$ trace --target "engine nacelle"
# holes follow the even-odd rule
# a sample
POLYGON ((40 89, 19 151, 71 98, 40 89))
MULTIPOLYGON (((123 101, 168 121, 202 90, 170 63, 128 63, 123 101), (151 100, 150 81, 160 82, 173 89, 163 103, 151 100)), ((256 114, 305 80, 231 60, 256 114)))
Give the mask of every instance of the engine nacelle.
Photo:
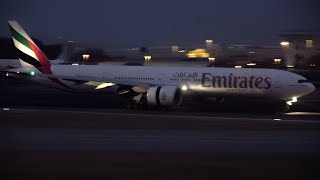
POLYGON ((181 104, 182 100, 182 95, 181 91, 178 87, 174 86, 165 86, 161 87, 152 87, 148 89, 147 94, 147 100, 149 105, 154 106, 176 106, 181 104))

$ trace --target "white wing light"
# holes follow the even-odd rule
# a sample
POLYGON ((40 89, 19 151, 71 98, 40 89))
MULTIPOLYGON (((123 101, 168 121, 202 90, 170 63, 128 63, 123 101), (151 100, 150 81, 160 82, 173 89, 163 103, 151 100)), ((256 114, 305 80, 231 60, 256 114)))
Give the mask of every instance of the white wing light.
POLYGON ((181 90, 185 91, 189 88, 185 85, 183 85, 181 88, 181 90))
POLYGON ((291 103, 297 102, 297 97, 292 97, 292 100, 291 101, 287 101, 286 103, 291 106, 293 104, 291 103))
POLYGON ((108 87, 114 86, 116 84, 112 83, 102 83, 96 87, 95 90, 102 89, 108 87))

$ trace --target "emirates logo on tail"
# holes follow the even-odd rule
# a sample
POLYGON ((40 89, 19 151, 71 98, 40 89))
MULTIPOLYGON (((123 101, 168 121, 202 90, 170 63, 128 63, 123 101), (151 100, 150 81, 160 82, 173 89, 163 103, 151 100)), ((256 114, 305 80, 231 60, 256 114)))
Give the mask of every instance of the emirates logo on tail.
POLYGON ((18 22, 14 21, 9 21, 9 26, 12 34, 12 38, 15 46, 17 49, 19 54, 19 58, 23 61, 35 67, 40 71, 45 74, 52 74, 50 67, 51 64, 47 57, 44 54, 28 35, 19 24, 18 22))

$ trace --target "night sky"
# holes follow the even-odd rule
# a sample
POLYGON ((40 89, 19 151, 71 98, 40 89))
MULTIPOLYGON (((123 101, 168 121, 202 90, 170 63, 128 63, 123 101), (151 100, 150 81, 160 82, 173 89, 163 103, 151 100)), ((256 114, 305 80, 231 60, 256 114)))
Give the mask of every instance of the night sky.
POLYGON ((160 0, 156 1, 150 0, 79 0, 75 1, 59 0, 52 1, 44 0, 6 0, 1 2, 1 21, 0 36, 10 36, 7 24, 7 20, 18 20, 31 36, 39 38, 47 43, 54 43, 64 40, 73 40, 84 46, 101 47, 111 47, 120 48, 146 46, 165 46, 176 42, 182 44, 186 43, 203 44, 205 39, 211 39, 220 44, 244 44, 267 45, 278 44, 279 39, 278 35, 281 31, 301 29, 320 30, 320 16, 319 3, 315 0, 208 0, 160 0))

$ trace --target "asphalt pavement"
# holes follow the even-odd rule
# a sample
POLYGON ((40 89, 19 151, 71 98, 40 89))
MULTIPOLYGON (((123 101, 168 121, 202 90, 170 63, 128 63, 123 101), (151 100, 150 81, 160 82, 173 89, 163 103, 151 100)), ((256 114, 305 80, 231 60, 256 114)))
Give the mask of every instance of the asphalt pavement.
POLYGON ((286 114, 279 119, 274 119, 273 109, 269 103, 263 107, 256 107, 257 101, 245 102, 227 101, 225 105, 208 107, 207 103, 200 107, 184 106, 180 109, 175 111, 132 111, 122 108, 125 102, 123 98, 112 95, 94 95, 72 94, 21 81, 9 79, 1 79, 0 86, 1 107, 0 111, 1 127, 0 150, 1 164, 1 176, 5 179, 97 179, 105 178, 116 179, 208 179, 216 178, 231 179, 314 179, 320 178, 317 166, 320 159, 319 153, 320 147, 320 122, 317 97, 318 91, 300 100, 301 104, 294 107, 296 111, 286 114))

